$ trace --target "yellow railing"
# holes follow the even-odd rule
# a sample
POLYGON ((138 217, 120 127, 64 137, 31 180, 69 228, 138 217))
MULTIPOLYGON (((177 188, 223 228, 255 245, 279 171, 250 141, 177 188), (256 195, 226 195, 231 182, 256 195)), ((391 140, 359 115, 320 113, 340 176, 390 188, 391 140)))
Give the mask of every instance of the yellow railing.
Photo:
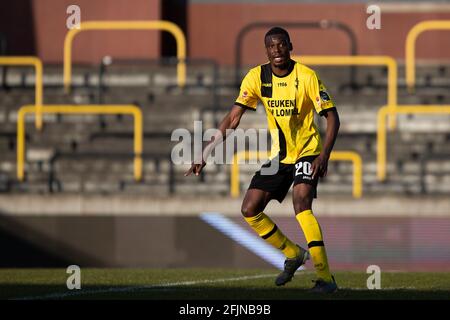
POLYGON ((75 36, 82 31, 97 30, 160 30, 170 32, 174 37, 177 44, 177 56, 178 60, 177 69, 177 78, 179 87, 184 87, 186 80, 186 66, 185 62, 186 56, 186 40, 182 30, 175 24, 169 21, 158 20, 156 21, 91 21, 81 22, 79 29, 70 29, 66 35, 64 42, 64 86, 67 93, 70 89, 71 83, 71 57, 72 43, 75 36))
MULTIPOLYGON (((353 197, 358 198, 362 197, 362 160, 359 154, 355 152, 349 151, 333 151, 330 156, 330 161, 351 161, 353 164, 353 197)), ((235 153, 233 160, 231 171, 230 186, 230 193, 233 198, 239 197, 240 193, 239 174, 239 161, 242 160, 247 161, 250 159, 260 159, 264 157, 268 157, 270 154, 270 152, 264 151, 243 151, 235 153)))
MULTIPOLYGON (((142 176, 143 125, 142 114, 141 110, 137 107, 133 105, 42 105, 42 112, 50 114, 128 114, 133 116, 134 120, 134 176, 137 181, 141 180, 142 176)), ((20 181, 23 181, 24 177, 25 145, 25 118, 27 114, 36 112, 35 106, 31 105, 27 105, 20 108, 18 112, 17 129, 17 176, 20 181)))
POLYGON ((266 151, 241 151, 234 154, 232 162, 230 182, 230 193, 233 198, 239 197, 240 193, 240 189, 239 178, 240 174, 239 167, 239 160, 249 161, 247 160, 252 159, 260 160, 262 158, 266 158, 270 156, 270 152, 266 151))
MULTIPOLYGON (((387 104, 393 108, 397 105, 397 85, 398 69, 396 61, 392 57, 386 56, 295 56, 292 58, 306 65, 362 65, 375 66, 379 65, 386 66, 388 71, 387 80, 387 104)), ((390 128, 395 129, 395 117, 390 117, 390 128)))
POLYGON ((35 102, 36 110, 35 125, 38 130, 42 129, 42 115, 43 93, 43 68, 41 60, 39 58, 31 56, 10 56, 8 57, 0 57, 0 65, 23 66, 34 66, 35 70, 35 102))
POLYGON ((401 106, 397 106, 394 110, 388 106, 383 107, 378 111, 377 126, 377 176, 380 181, 386 180, 386 163, 387 159, 386 150, 387 139, 386 128, 386 116, 392 113, 401 114, 450 114, 450 105, 403 105, 401 106))
POLYGON ((415 81, 415 44, 417 39, 420 34, 426 31, 437 30, 450 30, 450 20, 432 20, 421 22, 415 25, 408 33, 406 41, 405 53, 406 57, 406 81, 409 91, 412 92, 414 91, 415 81))
POLYGON ((362 161, 361 157, 358 153, 351 151, 333 151, 330 155, 330 161, 348 161, 352 162, 353 166, 353 198, 361 198, 362 194, 362 161))

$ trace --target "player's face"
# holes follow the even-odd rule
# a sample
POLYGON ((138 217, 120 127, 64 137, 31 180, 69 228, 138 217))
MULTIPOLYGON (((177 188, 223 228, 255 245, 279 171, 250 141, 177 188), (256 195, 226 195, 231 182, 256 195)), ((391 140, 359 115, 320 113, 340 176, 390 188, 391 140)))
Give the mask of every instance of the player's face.
POLYGON ((288 66, 290 58, 290 44, 286 36, 282 34, 272 35, 266 37, 265 42, 267 56, 272 66, 281 69, 286 69, 288 66))

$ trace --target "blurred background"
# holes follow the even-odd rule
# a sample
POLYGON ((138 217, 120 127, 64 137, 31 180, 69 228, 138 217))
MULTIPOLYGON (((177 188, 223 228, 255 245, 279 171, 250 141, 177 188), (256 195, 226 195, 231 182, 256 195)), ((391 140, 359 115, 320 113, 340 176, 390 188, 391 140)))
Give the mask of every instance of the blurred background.
MULTIPOLYGON (((174 129, 184 128, 193 133, 194 121, 202 121, 203 130, 214 128, 236 100, 240 82, 249 68, 266 62, 263 34, 277 24, 288 29, 294 49, 292 53, 302 63, 302 56, 345 56, 351 59, 340 65, 329 63, 304 63, 317 71, 337 105, 342 125, 334 150, 342 155, 329 162, 328 176, 321 181, 313 208, 322 228, 331 266, 334 270, 365 270, 368 265, 377 265, 383 270, 450 271, 450 1, 17 0, 0 2, 0 267, 67 267, 70 263, 88 267, 152 267, 152 268, 220 267, 220 268, 272 268, 283 262, 270 251, 267 256, 258 246, 246 246, 247 237, 254 237, 240 215, 241 200, 253 174, 260 166, 240 163, 238 178, 230 165, 208 165, 200 177, 183 177, 189 165, 177 165, 171 161, 172 149, 179 141, 170 141, 174 129), (136 105, 143 115, 142 151, 136 150, 135 120, 127 114, 44 112, 42 129, 36 128, 34 112, 29 112, 22 122, 19 109, 26 105, 136 105), (169 21, 177 27, 178 41, 166 30, 83 30, 83 27, 70 31, 67 25, 77 11, 68 11, 68 6, 78 5, 81 24, 91 21, 169 21), (415 85, 406 82, 407 38, 417 24, 438 20, 437 24, 424 24, 413 44, 415 85), (395 128, 382 128, 382 106, 415 105, 397 114, 395 128), (356 57, 382 57, 375 65, 352 65, 348 61, 356 57), (379 176, 383 169, 383 133, 387 134, 385 176, 379 176), (69 49, 63 52, 69 33, 78 30, 69 49), (70 85, 63 73, 71 66, 70 85), (23 144, 18 134, 24 122, 23 144), (43 69, 41 99, 40 62, 43 69), (23 171, 19 158, 23 154, 23 171)), ((305 239, 294 216, 290 193, 283 203, 272 202, 265 212, 295 241, 305 246, 305 239)), ((264 108, 260 105, 255 113, 245 113, 240 128, 267 128, 264 108)), ((323 133, 325 123, 317 117, 317 122, 323 133)))

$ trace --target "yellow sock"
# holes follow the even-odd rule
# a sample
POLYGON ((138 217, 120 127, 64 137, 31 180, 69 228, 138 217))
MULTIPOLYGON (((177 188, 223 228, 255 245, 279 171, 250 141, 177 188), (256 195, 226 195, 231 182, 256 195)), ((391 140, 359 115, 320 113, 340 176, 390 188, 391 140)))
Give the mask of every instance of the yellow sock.
POLYGON ((300 224, 306 239, 311 257, 315 267, 317 276, 327 282, 332 281, 331 275, 328 264, 327 257, 320 226, 318 222, 313 214, 312 210, 306 210, 297 214, 296 218, 300 224))
POLYGON ((267 242, 276 248, 281 250, 287 258, 293 258, 297 256, 300 252, 299 247, 287 238, 270 218, 262 212, 257 215, 253 217, 244 217, 244 218, 253 230, 262 238, 267 242))

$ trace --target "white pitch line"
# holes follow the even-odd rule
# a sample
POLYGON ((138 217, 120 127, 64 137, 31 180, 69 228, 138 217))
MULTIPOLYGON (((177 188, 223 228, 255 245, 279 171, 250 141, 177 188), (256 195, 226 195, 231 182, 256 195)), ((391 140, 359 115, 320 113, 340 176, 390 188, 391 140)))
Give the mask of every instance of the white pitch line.
POLYGON ((246 276, 240 277, 230 278, 226 278, 210 280, 184 281, 182 282, 164 283, 156 285, 138 286, 131 286, 119 288, 113 287, 103 289, 87 290, 80 289, 80 290, 50 294, 38 296, 34 296, 22 297, 11 299, 14 300, 34 300, 57 299, 61 299, 67 297, 96 294, 101 293, 113 293, 144 290, 153 289, 162 289, 170 287, 185 286, 204 284, 218 283, 222 282, 239 281, 255 279, 273 277, 277 274, 265 274, 263 275, 246 276))
POLYGON ((374 292, 381 291, 400 290, 417 290, 417 288, 416 287, 404 286, 402 287, 389 287, 377 289, 370 289, 362 287, 362 288, 343 287, 339 287, 339 290, 343 290, 360 291, 369 291, 374 292))

